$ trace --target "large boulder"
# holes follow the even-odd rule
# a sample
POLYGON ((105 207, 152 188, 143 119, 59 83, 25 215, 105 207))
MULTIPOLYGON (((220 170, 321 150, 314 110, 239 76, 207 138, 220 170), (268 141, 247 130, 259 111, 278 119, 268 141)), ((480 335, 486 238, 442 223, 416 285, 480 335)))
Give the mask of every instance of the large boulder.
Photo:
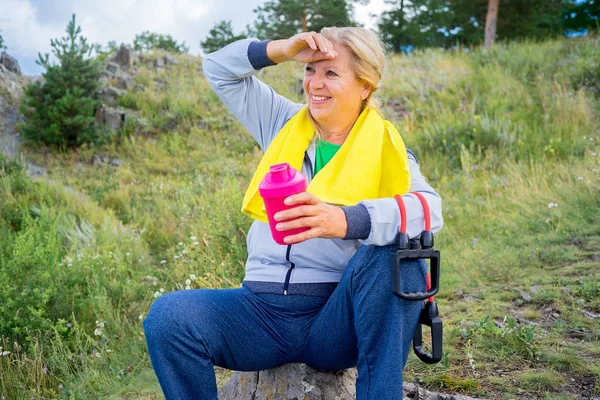
POLYGON ((133 51, 130 46, 123 44, 121 45, 115 54, 113 58, 114 62, 115 62, 123 69, 127 70, 133 66, 134 60, 134 55, 133 51))
MULTIPOLYGON (((222 400, 352 400, 356 398, 355 384, 357 376, 357 369, 351 369, 329 372, 316 370, 303 364, 288 364, 270 370, 251 372, 236 372, 220 390, 218 398, 222 400)), ((477 400, 471 397, 455 394, 441 394, 426 390, 413 383, 405 383, 403 387, 403 398, 417 400, 477 400)), ((398 395, 390 394, 389 399, 396 399, 398 395)))
POLYGON ((4 66, 7 70, 12 72, 18 75, 22 75, 22 73, 19 65, 17 60, 3 51, 0 55, 0 64, 4 66))
POLYGON ((279 399, 316 400, 351 400, 355 398, 356 369, 352 369, 333 372, 322 372, 309 367, 304 364, 288 364, 273 369, 255 372, 236 372, 220 391, 219 400, 245 400, 264 399, 275 400, 279 399))

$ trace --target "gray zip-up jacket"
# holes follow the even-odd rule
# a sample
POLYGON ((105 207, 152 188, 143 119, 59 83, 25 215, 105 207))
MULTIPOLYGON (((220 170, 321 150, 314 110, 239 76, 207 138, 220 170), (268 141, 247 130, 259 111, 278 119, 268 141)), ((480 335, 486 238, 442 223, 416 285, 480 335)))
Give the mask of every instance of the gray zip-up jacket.
MULTIPOLYGON (((325 239, 317 238, 293 245, 279 245, 272 238, 268 224, 258 221, 254 221, 247 235, 248 256, 244 284, 261 291, 280 292, 286 294, 317 292, 315 284, 335 284, 339 281, 350 259, 361 245, 387 245, 393 243, 399 230, 400 215, 396 201, 392 197, 362 201, 355 206, 343 207, 348 223, 348 233, 346 239, 325 239)), ((266 150, 274 138, 288 120, 302 108, 302 104, 295 103, 278 94, 270 87, 254 76, 261 68, 274 64, 266 57, 266 43, 245 39, 231 44, 216 52, 206 56, 203 61, 203 72, 214 91, 239 121, 254 137, 262 149, 266 150)), ((441 229, 443 223, 440 197, 421 175, 416 157, 409 150, 409 160, 411 175, 411 192, 419 192, 427 199, 431 212, 431 229, 434 234, 441 229)), ((407 233, 410 238, 420 235, 424 226, 424 215, 421 204, 415 195, 403 195, 407 212, 407 233)), ((315 144, 314 139, 306 151, 302 171, 310 183, 313 176, 315 161, 315 144)))

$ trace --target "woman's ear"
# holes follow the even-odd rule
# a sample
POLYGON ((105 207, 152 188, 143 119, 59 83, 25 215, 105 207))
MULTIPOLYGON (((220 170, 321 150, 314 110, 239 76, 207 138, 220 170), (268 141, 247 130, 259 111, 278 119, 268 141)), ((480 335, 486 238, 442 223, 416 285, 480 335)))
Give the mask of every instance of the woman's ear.
POLYGON ((366 83, 365 82, 363 91, 361 93, 361 99, 364 100, 368 97, 371 92, 372 88, 370 84, 366 83))

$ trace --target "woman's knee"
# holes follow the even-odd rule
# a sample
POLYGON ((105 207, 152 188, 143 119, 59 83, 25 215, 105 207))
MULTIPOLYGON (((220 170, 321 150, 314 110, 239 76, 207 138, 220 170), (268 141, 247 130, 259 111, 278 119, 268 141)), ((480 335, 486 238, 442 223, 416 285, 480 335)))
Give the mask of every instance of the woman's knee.
POLYGON ((177 296, 177 292, 173 292, 164 294, 157 298, 152 305, 145 319, 143 324, 145 335, 147 340, 161 340, 166 338, 177 323, 176 319, 177 313, 175 309, 177 306, 176 298, 177 296))

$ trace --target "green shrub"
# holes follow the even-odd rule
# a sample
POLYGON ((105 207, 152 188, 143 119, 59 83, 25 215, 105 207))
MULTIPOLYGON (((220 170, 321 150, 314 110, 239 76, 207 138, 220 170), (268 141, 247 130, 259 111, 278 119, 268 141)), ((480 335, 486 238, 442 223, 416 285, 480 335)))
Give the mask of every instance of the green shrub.
POLYGON ((188 52, 189 48, 185 44, 185 42, 179 43, 169 35, 159 34, 145 31, 141 34, 135 36, 134 43, 134 50, 138 51, 165 50, 179 54, 188 52))

